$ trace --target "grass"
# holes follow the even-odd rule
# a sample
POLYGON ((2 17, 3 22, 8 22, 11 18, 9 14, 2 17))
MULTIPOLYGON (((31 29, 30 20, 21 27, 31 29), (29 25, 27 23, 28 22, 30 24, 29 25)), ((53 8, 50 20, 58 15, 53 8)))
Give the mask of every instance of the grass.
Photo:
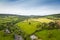
MULTIPOLYGON (((28 35, 32 34, 34 32, 38 29, 36 25, 40 24, 40 21, 42 23, 43 22, 43 23, 55 22, 53 20, 47 19, 46 18, 43 19, 42 17, 41 19, 36 19, 36 20, 34 19, 34 20, 33 19, 32 20, 31 19, 27 21, 26 20, 22 22, 17 23, 17 25, 20 27, 21 30, 24 31, 28 35), (31 24, 29 24, 29 21, 31 24), (38 20, 38 21, 37 21, 38 20)), ((39 39, 42 39, 42 40, 60 40, 60 29, 53 29, 53 30, 43 30, 35 33, 36 36, 39 37, 39 39)))
POLYGON ((5 32, 1 31, 0 32, 0 40, 14 40, 14 39, 12 34, 10 34, 8 35, 3 33, 5 32))
POLYGON ((20 29, 26 33, 27 34, 31 34, 35 31, 37 30, 37 25, 43 23, 42 22, 46 23, 54 21, 46 18, 40 18, 38 19, 34 20, 36 19, 29 19, 22 22, 17 23, 17 24, 20 28, 20 29), (29 25, 29 23, 30 23, 30 24, 29 25), (41 23, 40 23, 40 22, 41 22, 41 23))
MULTIPOLYGON (((55 21, 48 19, 44 18, 40 18, 38 19, 30 19, 20 22, 16 24, 20 29, 22 31, 26 34, 29 35, 33 33, 38 29, 37 25, 43 23, 46 23, 53 22, 55 21), (40 22, 41 22, 42 23, 40 23, 40 22)), ((47 40, 60 40, 60 29, 56 30, 58 29, 53 29, 55 30, 43 30, 35 33, 36 36, 40 38, 38 39, 47 40)), ((0 40, 14 40, 13 36, 14 35, 10 34, 6 36, 4 36, 4 32, 2 31, 0 31, 0 40)), ((28 37, 27 39, 29 39, 28 37)))
POLYGON ((17 24, 20 28, 21 30, 25 32, 25 33, 29 35, 30 34, 31 34, 37 30, 37 29, 36 25, 40 22, 32 21, 30 22, 21 22, 17 24), (29 25, 29 23, 30 23, 30 24, 29 25))
POLYGON ((35 33, 35 35, 36 35, 43 40, 60 40, 60 28, 59 30, 53 29, 55 30, 45 30, 38 32, 35 33), (49 36, 50 36, 50 37, 49 38, 49 36))
MULTIPOLYGON (((30 18, 32 19, 28 19, 28 21, 37 21, 42 23, 46 23, 53 22, 55 21, 50 19, 44 18, 37 18, 39 19, 30 18)), ((26 20, 25 19, 25 21, 26 21, 26 20)))

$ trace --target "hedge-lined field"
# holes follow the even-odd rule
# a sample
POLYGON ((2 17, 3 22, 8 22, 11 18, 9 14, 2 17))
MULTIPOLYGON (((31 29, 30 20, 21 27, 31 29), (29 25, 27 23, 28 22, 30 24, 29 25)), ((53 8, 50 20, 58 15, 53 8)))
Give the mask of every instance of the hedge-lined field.
MULTIPOLYGON (((27 21, 26 20, 22 22, 20 22, 16 24, 18 25, 18 27, 20 27, 20 29, 28 35, 32 34, 32 33, 34 33, 34 35, 36 35, 39 39, 42 39, 42 40, 60 40, 59 36, 60 37, 60 29, 55 29, 54 27, 53 29, 50 30, 47 30, 47 29, 42 29, 41 31, 36 31, 36 30, 41 29, 40 26, 38 27, 38 25, 42 25, 43 23, 47 23, 48 26, 48 23, 50 23, 50 22, 55 22, 54 20, 51 20, 46 18, 41 18, 41 20, 39 19, 40 21, 37 21, 38 19, 33 20, 33 19, 31 21, 29 20, 27 21), (43 21, 41 22, 41 21, 43 21), (47 20, 47 21, 46 20, 47 20), (36 31, 36 32, 35 31, 36 31), (34 32, 35 32, 35 33, 34 32)), ((44 27, 46 27, 45 25, 44 27)))
POLYGON ((49 18, 45 18, 47 17, 43 18, 45 17, 41 18, 30 18, 29 16, 29 20, 27 16, 25 20, 25 17, 20 18, 20 15, 19 17, 17 16, 6 16, 2 17, 4 16, 0 17, 0 40, 14 40, 15 38, 15 34, 20 36, 25 40, 31 40, 30 36, 33 35, 35 35, 39 38, 36 40, 60 40, 60 18, 58 21, 58 18, 55 19, 51 18, 53 19, 49 18), (6 30, 7 28, 10 33, 6 32, 6 30), (24 18, 24 19, 23 20, 23 18, 24 18))

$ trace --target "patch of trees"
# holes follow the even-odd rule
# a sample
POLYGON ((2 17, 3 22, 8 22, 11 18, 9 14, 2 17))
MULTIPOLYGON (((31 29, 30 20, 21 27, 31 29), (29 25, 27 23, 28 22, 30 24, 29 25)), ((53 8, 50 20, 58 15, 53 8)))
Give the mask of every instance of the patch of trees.
MULTIPOLYGON (((6 17, 1 18, 3 17, 0 17, 0 31, 3 30, 4 30, 4 34, 5 36, 9 34, 13 34, 13 35, 15 39, 15 34, 23 37, 24 39, 25 40, 28 36, 24 33, 26 32, 22 32, 18 26, 15 24, 17 23, 21 21, 22 21, 22 19, 15 16, 4 16, 6 17)), ((29 21, 29 26, 31 24, 29 21)))
POLYGON ((37 25, 37 29, 38 28, 37 30, 39 31, 40 30, 49 30, 56 29, 60 29, 60 21, 56 21, 56 22, 45 23, 41 23, 37 25))

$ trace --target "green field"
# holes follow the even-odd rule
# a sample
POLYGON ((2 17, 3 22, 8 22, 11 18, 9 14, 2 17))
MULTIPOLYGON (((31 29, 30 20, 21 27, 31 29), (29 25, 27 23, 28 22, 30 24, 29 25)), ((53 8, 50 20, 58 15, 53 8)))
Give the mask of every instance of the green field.
POLYGON ((14 38, 12 34, 6 34, 2 31, 0 31, 0 40, 14 40, 14 38))
POLYGON ((35 17, 37 18, 33 17, 19 16, 6 16, 2 17, 1 15, 0 20, 0 40, 14 40, 15 38, 14 34, 15 35, 16 34, 20 36, 23 36, 21 37, 25 40, 31 40, 30 36, 33 35, 34 35, 38 38, 34 40, 60 40, 60 18, 56 18, 54 15, 54 17, 50 16, 40 17, 42 18, 35 17), (11 33, 6 33, 4 32, 7 28, 10 32, 11 33), (25 20, 25 18, 26 18, 26 19, 25 20), (4 30, 4 31, 3 32, 3 30, 4 30))
MULTIPOLYGON (((37 31, 39 32, 34 33, 37 29, 40 29, 36 26, 39 24, 41 24, 41 22, 36 21, 32 21, 28 20, 30 21, 20 22, 16 25, 18 25, 18 28, 19 26, 22 31, 23 31, 28 35, 32 34, 33 32, 34 34, 35 35, 38 37, 40 38, 38 39, 47 40, 60 40, 59 36, 60 38, 60 29, 47 30, 37 31), (50 39, 49 37, 50 35, 50 39), (29 23, 30 23, 30 24, 29 25, 29 23)), ((47 19, 43 20, 46 22, 47 19)), ((49 21, 49 20, 48 19, 48 21, 49 21)), ((51 21, 50 20, 50 22, 51 22, 51 21)), ((54 22, 54 21, 53 20, 53 22, 54 22)))
POLYGON ((18 25, 22 31, 23 31, 27 34, 31 34, 35 31, 37 30, 36 24, 37 25, 40 23, 38 22, 32 21, 30 22, 22 22, 18 23, 18 25), (30 23, 30 24, 29 25, 29 23, 30 23))
POLYGON ((38 32, 35 33, 37 36, 43 40, 60 40, 60 29, 58 30, 54 29, 56 30, 45 30, 38 32), (49 38, 49 36, 50 36, 50 37, 49 38))

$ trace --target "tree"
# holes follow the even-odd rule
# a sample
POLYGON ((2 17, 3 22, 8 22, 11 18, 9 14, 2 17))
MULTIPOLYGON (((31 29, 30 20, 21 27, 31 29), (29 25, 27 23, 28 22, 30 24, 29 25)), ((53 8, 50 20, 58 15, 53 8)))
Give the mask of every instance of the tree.
POLYGON ((48 25, 47 23, 42 23, 42 27, 43 31, 45 29, 47 29, 48 25))
POLYGON ((56 28, 59 29, 60 29, 60 20, 56 20, 55 23, 56 28))
POLYGON ((29 26, 31 24, 29 21, 29 26))
POLYGON ((53 22, 51 22, 47 25, 49 25, 48 28, 49 29, 55 29, 55 23, 53 22))
POLYGON ((42 23, 40 23, 36 25, 37 29, 37 31, 43 30, 42 29, 42 23))

